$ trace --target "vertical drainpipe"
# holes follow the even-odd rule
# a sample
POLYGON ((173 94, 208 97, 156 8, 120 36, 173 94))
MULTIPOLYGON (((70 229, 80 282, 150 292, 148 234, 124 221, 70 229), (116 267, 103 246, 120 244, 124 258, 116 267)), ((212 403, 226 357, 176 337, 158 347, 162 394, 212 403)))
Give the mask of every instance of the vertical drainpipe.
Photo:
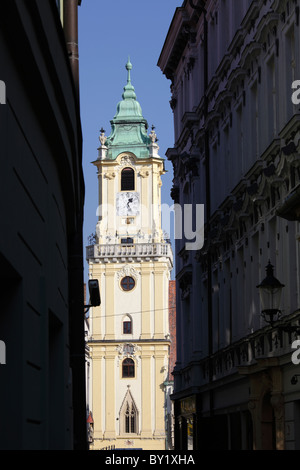
POLYGON ((63 5, 63 24, 67 48, 74 80, 75 87, 78 100, 79 98, 79 60, 78 37, 78 7, 81 3, 81 0, 64 0, 63 5))
MULTIPOLYGON (((204 35, 203 39, 204 43, 204 64, 203 68, 204 88, 204 131, 205 153, 205 174, 206 202, 205 206, 206 212, 206 226, 208 247, 207 256, 207 299, 208 305, 207 309, 208 321, 208 352, 209 358, 213 352, 212 345, 212 279, 211 264, 210 241, 209 233, 210 229, 211 202, 210 191, 210 159, 209 136, 206 124, 208 113, 208 99, 207 95, 208 83, 208 24, 206 16, 207 12, 205 8, 205 0, 200 0, 200 5, 194 5, 193 0, 189 0, 190 6, 194 9, 201 15, 203 15, 204 29, 204 35)), ((213 415, 213 394, 211 390, 210 395, 210 414, 213 415)), ((209 383, 212 379, 212 368, 209 360, 209 383)))
MULTIPOLYGON (((83 213, 82 209, 83 205, 82 200, 84 194, 78 194, 78 209, 75 233, 69 235, 68 245, 69 255, 69 281, 70 311, 69 315, 70 319, 70 343, 73 395, 73 406, 74 450, 88 450, 86 418, 85 359, 84 321, 83 262, 82 246, 83 242, 82 233, 83 213)), ((64 0, 63 5, 63 26, 65 37, 73 78, 79 114, 79 63, 78 40, 78 6, 81 5, 81 0, 64 0)), ((75 167, 75 176, 77 173, 79 191, 84 190, 84 183, 82 180, 77 168, 75 167)), ((83 145, 80 139, 78 146, 83 145)), ((81 164, 81 160, 77 165, 81 164)))

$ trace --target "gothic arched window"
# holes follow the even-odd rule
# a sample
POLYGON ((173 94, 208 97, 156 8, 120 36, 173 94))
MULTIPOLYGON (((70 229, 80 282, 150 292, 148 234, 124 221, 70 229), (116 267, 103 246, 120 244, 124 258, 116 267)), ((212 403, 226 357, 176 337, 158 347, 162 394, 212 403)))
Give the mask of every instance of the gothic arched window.
POLYGON ((128 167, 127 167, 123 169, 121 175, 121 191, 134 191, 135 189, 135 174, 133 169, 128 167))
POLYGON ((133 398, 129 389, 128 389, 119 413, 120 430, 120 434, 137 434, 139 431, 139 423, 138 416, 139 418, 138 410, 135 403, 133 398))

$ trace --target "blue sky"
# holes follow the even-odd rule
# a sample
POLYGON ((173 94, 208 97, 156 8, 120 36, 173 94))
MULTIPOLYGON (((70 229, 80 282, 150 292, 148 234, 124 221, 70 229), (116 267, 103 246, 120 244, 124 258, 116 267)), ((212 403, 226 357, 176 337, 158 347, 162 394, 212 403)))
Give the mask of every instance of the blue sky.
MULTIPOLYGON (((137 98, 142 108, 144 118, 149 122, 149 132, 153 124, 158 138, 159 154, 164 159, 167 148, 174 146, 173 117, 169 102, 171 97, 170 84, 157 65, 158 59, 176 8, 182 5, 182 0, 154 0, 150 2, 141 0, 117 0, 106 2, 99 0, 84 0, 79 8, 80 99, 83 139, 83 167, 85 182, 85 214, 83 237, 84 246, 88 245, 88 236, 94 232, 97 220, 96 213, 98 202, 98 184, 95 166, 90 163, 97 159, 97 149, 99 145, 99 131, 103 126, 108 136, 111 130, 110 121, 115 115, 117 104, 122 98, 122 92, 127 80, 126 63, 129 55, 132 65, 131 80, 136 92, 137 98)), ((172 166, 166 159, 165 164, 167 174, 163 177, 162 202, 171 205, 170 191, 173 177, 172 166)), ((85 260, 85 281, 87 281, 87 264, 85 260)))

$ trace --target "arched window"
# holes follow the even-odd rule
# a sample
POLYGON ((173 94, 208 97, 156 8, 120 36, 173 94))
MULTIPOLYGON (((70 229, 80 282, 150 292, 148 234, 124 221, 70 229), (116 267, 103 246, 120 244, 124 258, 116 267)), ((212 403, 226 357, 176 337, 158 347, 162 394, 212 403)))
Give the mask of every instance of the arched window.
POLYGON ((127 167, 123 169, 121 175, 121 191, 134 191, 135 189, 135 174, 133 169, 128 167, 127 167))
POLYGON ((126 316, 123 320, 123 334, 132 334, 132 321, 130 317, 128 316, 126 316))
POLYGON ((122 367, 122 377, 125 378, 134 377, 135 373, 135 367, 133 359, 127 358, 123 360, 122 367))

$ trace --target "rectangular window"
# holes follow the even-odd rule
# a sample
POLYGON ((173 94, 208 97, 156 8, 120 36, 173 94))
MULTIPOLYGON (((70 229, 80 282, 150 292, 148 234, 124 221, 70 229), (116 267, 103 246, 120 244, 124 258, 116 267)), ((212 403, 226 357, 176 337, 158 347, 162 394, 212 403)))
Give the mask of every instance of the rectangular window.
POLYGON ((123 324, 123 334, 130 334, 132 333, 131 322, 132 321, 124 321, 123 324))
POLYGON ((136 421, 135 415, 133 410, 132 410, 130 415, 128 414, 126 415, 125 420, 125 433, 136 433, 136 429, 135 425, 136 421))
POLYGON ((126 416, 125 421, 125 431, 126 433, 130 433, 129 418, 129 416, 126 416))
POLYGON ((135 433, 135 416, 133 415, 131 415, 131 433, 135 433))
POLYGON ((134 241, 133 238, 128 237, 126 238, 122 238, 121 240, 121 244, 126 244, 133 245, 134 241))

